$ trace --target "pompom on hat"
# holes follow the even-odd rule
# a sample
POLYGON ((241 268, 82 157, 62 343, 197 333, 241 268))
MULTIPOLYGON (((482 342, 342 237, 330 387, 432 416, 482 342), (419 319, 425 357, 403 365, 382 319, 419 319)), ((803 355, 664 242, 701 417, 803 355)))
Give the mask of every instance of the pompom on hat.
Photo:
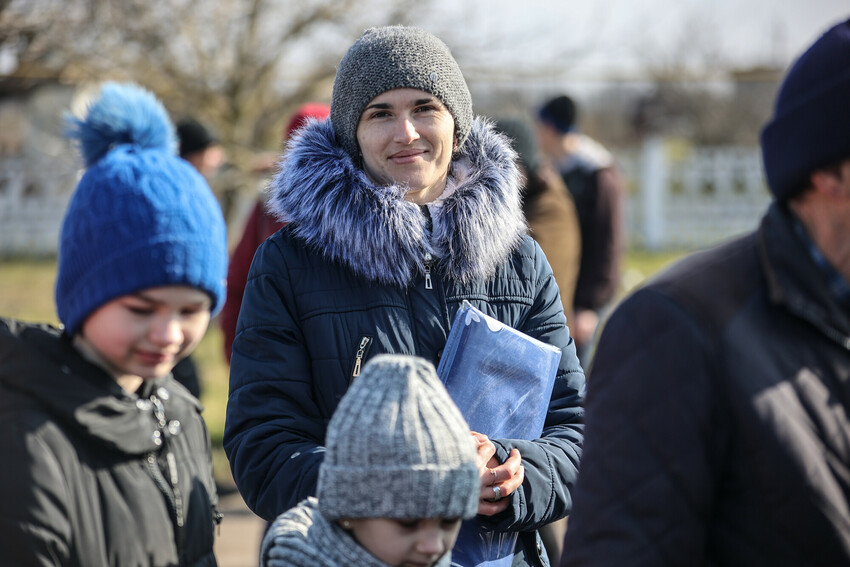
POLYGON ((359 147, 355 136, 361 114, 371 100, 384 92, 398 88, 413 88, 427 92, 440 99, 454 118, 457 149, 461 149, 470 131, 473 117, 471 97, 467 85, 459 67, 446 44, 433 35, 421 29, 403 26, 388 26, 367 29, 349 49, 339 64, 334 82, 331 105, 331 122, 338 141, 355 162, 359 162, 359 147))
POLYGON ((761 133, 762 154, 768 186, 778 201, 787 200, 806 186, 808 175, 818 168, 830 165, 850 156, 850 51, 850 19, 830 28, 796 60, 782 83, 777 97, 773 116, 761 133))
POLYGON ((479 475, 475 462, 476 452, 468 426, 429 362, 417 357, 396 355, 379 355, 367 363, 336 409, 328 426, 325 458, 320 468, 317 494, 320 510, 328 519, 351 518, 470 518, 478 511, 479 475))
POLYGON ((82 119, 69 118, 68 137, 78 141, 87 168, 73 194, 62 224, 59 246, 59 262, 55 293, 58 315, 68 333, 76 333, 90 313, 112 299, 148 288, 171 285, 185 285, 199 288, 210 295, 213 314, 220 309, 224 301, 227 258, 225 223, 219 206, 205 180, 190 164, 175 155, 176 143, 174 129, 163 106, 150 92, 131 84, 105 83, 82 119))

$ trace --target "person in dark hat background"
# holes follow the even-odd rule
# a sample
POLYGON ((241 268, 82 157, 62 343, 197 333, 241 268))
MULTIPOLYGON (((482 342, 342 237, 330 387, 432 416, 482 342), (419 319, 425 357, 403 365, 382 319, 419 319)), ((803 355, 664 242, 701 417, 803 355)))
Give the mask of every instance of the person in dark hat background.
MULTIPOLYGON (((206 127, 193 118, 187 118, 176 122, 175 129, 178 141, 178 153, 180 157, 190 163, 208 181, 219 169, 224 159, 224 152, 217 140, 206 127)), ((172 371, 175 379, 183 385, 199 399, 202 391, 202 385, 197 365, 192 356, 187 356, 178 362, 172 371)))
POLYGON ((585 448, 561 566, 627 565, 635 566, 718 565, 757 566, 850 565, 850 135, 850 19, 829 29, 794 62, 780 86, 772 117, 760 134, 766 181, 774 199, 755 232, 682 260, 624 301, 611 316, 600 337, 588 394, 585 448))
POLYGON ((194 166, 206 179, 212 178, 224 162, 225 156, 223 148, 207 127, 202 124, 194 118, 186 118, 176 123, 176 129, 179 142, 179 155, 194 166))
POLYGON ((622 178, 610 152, 597 142, 579 130, 578 107, 575 101, 567 95, 561 95, 546 102, 538 111, 537 134, 541 149, 561 175, 572 196, 579 220, 581 236, 581 254, 579 272, 573 302, 574 318, 570 325, 580 359, 586 371, 590 369, 593 352, 593 342, 601 322, 619 292, 624 233, 622 216, 625 193, 622 178))

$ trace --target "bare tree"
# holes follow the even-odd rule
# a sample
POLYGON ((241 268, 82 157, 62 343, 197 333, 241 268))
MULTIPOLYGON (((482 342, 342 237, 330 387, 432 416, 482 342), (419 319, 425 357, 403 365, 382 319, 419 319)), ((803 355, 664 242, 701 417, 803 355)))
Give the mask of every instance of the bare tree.
POLYGON ((0 6, 0 53, 13 54, 17 67, 0 81, 18 81, 50 78, 78 83, 108 79, 133 80, 153 90, 175 115, 191 113, 215 125, 223 142, 235 151, 279 144, 280 127, 293 107, 307 99, 327 98, 335 66, 345 48, 365 26, 408 21, 409 3, 399 1, 389 5, 370 0, 168 0, 6 0, 0 6))
POLYGON ((239 193, 253 198, 259 180, 254 172, 259 150, 279 150, 282 130, 293 108, 306 100, 328 100, 336 65, 345 50, 364 28, 389 23, 409 23, 408 11, 415 7, 419 13, 430 0, 420 2, 359 0, 0 0, 0 93, 25 90, 31 85, 52 81, 83 85, 108 80, 131 80, 148 88, 160 97, 175 119, 190 115, 213 128, 228 154, 229 168, 213 182, 227 218, 232 220, 232 206, 239 193))

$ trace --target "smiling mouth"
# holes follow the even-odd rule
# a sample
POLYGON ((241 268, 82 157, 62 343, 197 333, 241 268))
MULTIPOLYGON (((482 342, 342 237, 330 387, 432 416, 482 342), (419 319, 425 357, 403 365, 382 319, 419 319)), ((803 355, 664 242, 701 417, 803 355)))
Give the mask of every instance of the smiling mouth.
POLYGON ((425 154, 424 150, 405 150, 391 155, 389 159, 396 163, 409 163, 414 161, 420 158, 425 154))

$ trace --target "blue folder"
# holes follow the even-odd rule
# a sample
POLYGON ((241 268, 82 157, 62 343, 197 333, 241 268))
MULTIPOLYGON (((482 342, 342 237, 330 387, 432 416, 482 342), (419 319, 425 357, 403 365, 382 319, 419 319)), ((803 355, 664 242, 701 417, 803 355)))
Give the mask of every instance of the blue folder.
MULTIPOLYGON (((471 429, 495 439, 537 439, 542 432, 561 355, 559 348, 542 342, 496 320, 464 301, 454 320, 437 372, 471 429)), ((511 565, 517 533, 485 531, 475 518, 464 522, 452 555, 452 564, 464 567, 498 567, 511 565)))

